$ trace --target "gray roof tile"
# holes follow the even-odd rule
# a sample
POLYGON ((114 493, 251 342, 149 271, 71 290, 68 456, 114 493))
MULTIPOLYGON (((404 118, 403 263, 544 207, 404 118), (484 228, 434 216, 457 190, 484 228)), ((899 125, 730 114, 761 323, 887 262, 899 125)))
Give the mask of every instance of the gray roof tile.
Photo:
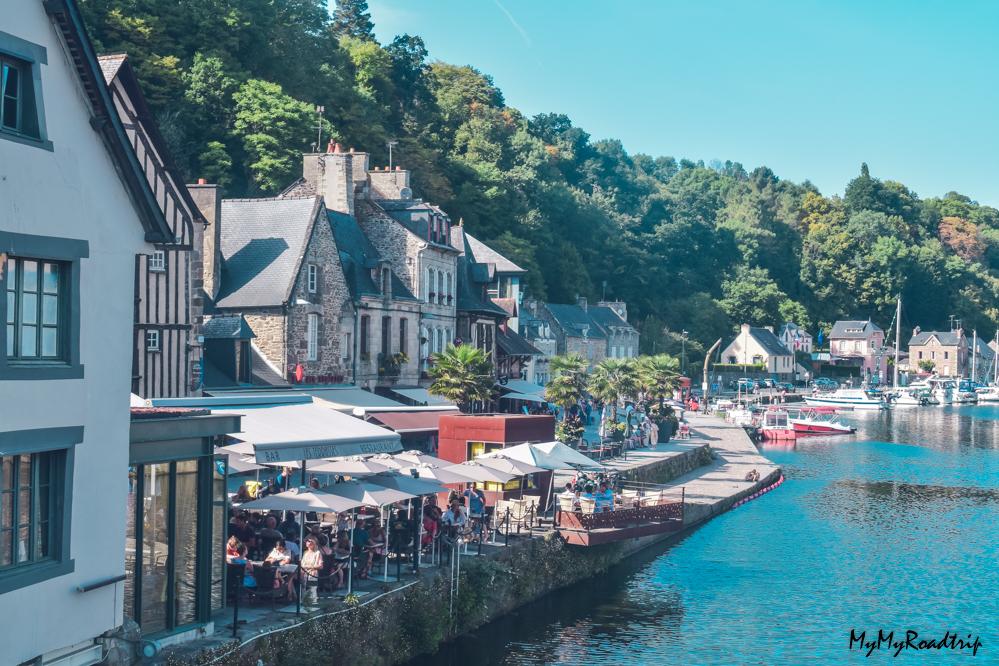
POLYGON ((883 331, 882 329, 869 320, 841 320, 834 323, 829 339, 835 338, 840 339, 866 339, 873 332, 883 331))

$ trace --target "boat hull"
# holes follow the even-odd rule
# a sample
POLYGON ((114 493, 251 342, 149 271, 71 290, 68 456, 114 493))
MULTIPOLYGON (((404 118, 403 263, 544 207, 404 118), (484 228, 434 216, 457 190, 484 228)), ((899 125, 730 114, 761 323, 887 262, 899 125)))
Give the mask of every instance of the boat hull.
POLYGON ((838 407, 843 409, 866 410, 877 410, 886 409, 887 407, 884 403, 877 401, 866 401, 852 400, 848 398, 833 398, 811 397, 805 397, 803 401, 810 406, 829 406, 838 407))
POLYGON ((799 435, 824 435, 853 434, 856 429, 848 426, 825 424, 796 422, 792 420, 791 424, 795 432, 799 435))

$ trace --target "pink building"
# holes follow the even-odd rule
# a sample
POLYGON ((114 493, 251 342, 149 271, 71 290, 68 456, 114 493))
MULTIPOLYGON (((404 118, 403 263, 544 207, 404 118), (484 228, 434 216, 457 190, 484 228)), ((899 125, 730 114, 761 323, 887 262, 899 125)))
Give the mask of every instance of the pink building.
POLYGON ((876 374, 883 382, 887 375, 887 355, 884 349, 885 332, 869 319, 865 321, 857 320, 837 321, 834 325, 829 337, 830 341, 830 361, 835 365, 855 366, 860 370, 861 377, 866 381, 876 374))

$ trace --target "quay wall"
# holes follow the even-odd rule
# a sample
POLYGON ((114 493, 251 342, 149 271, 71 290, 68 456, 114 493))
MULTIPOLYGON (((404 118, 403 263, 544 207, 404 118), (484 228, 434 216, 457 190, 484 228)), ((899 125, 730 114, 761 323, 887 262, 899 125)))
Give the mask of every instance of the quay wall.
MULTIPOLYGON (((481 626, 551 592, 601 574, 630 555, 658 543, 676 539, 739 501, 776 481, 781 471, 774 466, 757 482, 725 497, 689 502, 685 507, 684 530, 589 548, 568 546, 554 533, 531 539, 521 538, 487 557, 461 557, 461 583, 453 598, 447 565, 402 589, 344 611, 311 619, 297 627, 266 635, 235 651, 230 643, 183 659, 167 660, 167 664, 217 664, 229 666, 256 666, 259 660, 267 666, 288 666, 306 663, 331 663, 364 666, 390 666, 403 663, 421 654, 433 652, 445 642, 481 626)), ((693 447, 673 457, 621 472, 623 478, 650 483, 661 483, 711 472, 721 466, 718 457, 707 444, 693 447)), ((756 453, 744 432, 737 433, 756 453)))

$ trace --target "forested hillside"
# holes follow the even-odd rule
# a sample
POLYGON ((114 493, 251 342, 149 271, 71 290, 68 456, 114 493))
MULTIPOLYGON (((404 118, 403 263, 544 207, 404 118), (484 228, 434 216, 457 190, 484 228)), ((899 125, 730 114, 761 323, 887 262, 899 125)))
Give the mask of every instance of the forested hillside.
POLYGON ((325 106, 324 144, 330 133, 346 145, 372 153, 372 164, 387 164, 387 141, 395 139, 394 162, 412 170, 416 194, 440 205, 480 237, 530 270, 529 292, 553 302, 571 302, 578 295, 624 299, 643 334, 643 350, 679 351, 679 330, 690 331, 692 355, 742 322, 777 325, 788 318, 813 329, 843 317, 872 317, 884 327, 891 321, 897 292, 903 295, 906 325, 944 326, 952 314, 989 337, 999 321, 999 212, 956 192, 925 200, 899 182, 873 177, 862 164, 841 198, 823 196, 812 184, 783 181, 764 165, 751 170, 732 162, 705 164, 672 157, 628 154, 616 139, 595 139, 570 121, 571 108, 527 118, 508 104, 490 77, 471 66, 434 61, 419 36, 401 35, 385 46, 375 42, 365 1, 342 2, 331 16, 322 0, 80 0, 98 52, 128 52, 142 79, 146 95, 185 175, 222 183, 227 196, 272 195, 300 175, 300 153, 317 142, 316 104, 325 106))

